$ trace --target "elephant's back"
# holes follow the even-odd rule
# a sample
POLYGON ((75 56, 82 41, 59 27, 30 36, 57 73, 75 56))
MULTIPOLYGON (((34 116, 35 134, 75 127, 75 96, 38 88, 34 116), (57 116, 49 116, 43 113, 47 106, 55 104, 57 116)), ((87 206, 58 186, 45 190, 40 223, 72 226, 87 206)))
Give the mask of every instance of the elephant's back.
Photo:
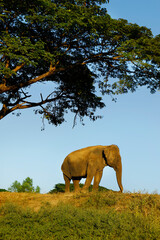
POLYGON ((73 157, 74 155, 78 156, 79 154, 79 156, 85 154, 90 154, 88 153, 93 152, 97 150, 97 149, 101 149, 102 148, 103 150, 104 146, 100 145, 96 145, 98 146, 90 146, 76 150, 67 155, 67 157, 73 157))

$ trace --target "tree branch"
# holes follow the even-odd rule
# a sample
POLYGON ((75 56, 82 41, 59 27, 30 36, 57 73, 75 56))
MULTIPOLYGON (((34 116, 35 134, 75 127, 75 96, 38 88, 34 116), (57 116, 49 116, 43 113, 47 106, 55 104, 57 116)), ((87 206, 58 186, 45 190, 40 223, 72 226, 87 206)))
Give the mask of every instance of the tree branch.
POLYGON ((1 110, 0 111, 0 120, 10 113, 16 110, 21 109, 33 108, 38 106, 43 107, 41 106, 47 103, 52 102, 53 102, 59 99, 63 96, 63 92, 61 92, 61 93, 56 96, 57 97, 51 98, 49 100, 49 96, 50 97, 52 93, 48 95, 46 99, 44 101, 42 95, 41 96, 41 101, 39 102, 34 102, 24 101, 26 98, 31 96, 27 96, 23 98, 17 100, 17 101, 12 108, 10 108, 8 107, 12 105, 9 105, 3 104, 3 106, 1 110))
POLYGON ((35 78, 30 80, 27 82, 22 83, 10 86, 6 86, 6 84, 0 84, 0 94, 1 94, 8 91, 15 91, 21 88, 26 87, 41 80, 42 79, 51 75, 54 73, 55 68, 50 69, 48 72, 47 72, 35 78))
MULTIPOLYGON (((118 61, 119 59, 119 58, 123 57, 122 55, 109 58, 108 53, 97 53, 99 54, 94 54, 89 56, 89 57, 83 59, 83 61, 79 62, 76 63, 64 68, 64 67, 57 68, 59 67, 57 67, 59 63, 59 61, 53 68, 51 63, 50 66, 49 71, 37 77, 32 79, 27 82, 22 83, 10 86, 6 86, 6 83, 0 84, 0 94, 1 94, 8 91, 16 91, 22 88, 26 87, 35 83, 41 80, 54 74, 54 73, 62 71, 73 68, 74 66, 81 65, 85 65, 85 64, 94 62, 100 60, 106 61, 107 59, 108 61, 113 60, 118 61), (102 58, 105 57, 104 59, 102 58)), ((13 71, 17 71, 24 66, 24 63, 16 67, 13 71)))
POLYGON ((22 68, 25 64, 23 62, 22 64, 17 66, 17 67, 12 70, 12 71, 16 72, 22 68))

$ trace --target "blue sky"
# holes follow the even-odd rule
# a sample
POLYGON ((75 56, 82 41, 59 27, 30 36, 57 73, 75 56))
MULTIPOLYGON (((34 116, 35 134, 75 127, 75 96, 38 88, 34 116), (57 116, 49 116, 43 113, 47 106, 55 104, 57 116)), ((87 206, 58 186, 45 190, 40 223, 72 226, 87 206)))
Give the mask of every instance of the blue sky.
MULTIPOLYGON (((20 117, 10 115, 0 121, 1 145, 1 161, 0 188, 7 188, 16 180, 21 182, 27 177, 32 177, 34 186, 39 185, 43 194, 54 188, 55 184, 64 182, 60 167, 64 158, 70 152, 80 148, 95 145, 105 145, 116 144, 119 146, 122 158, 123 172, 123 182, 124 190, 132 192, 136 191, 147 192, 151 193, 156 192, 160 193, 160 123, 160 92, 151 95, 145 88, 140 88, 134 93, 125 94, 117 97, 117 103, 112 102, 109 96, 104 97, 106 107, 99 112, 104 118, 95 122, 91 122, 85 118, 85 127, 78 123, 74 129, 72 129, 73 121, 73 114, 68 114, 66 118, 67 122, 58 127, 45 123, 45 131, 41 131, 42 123, 40 116, 34 114, 32 110, 23 110, 20 117)), ((145 26, 152 29, 154 35, 160 34, 160 13, 159 15, 160 4, 159 0, 148 1, 144 0, 139 1, 137 0, 132 1, 124 0, 110 0, 110 4, 107 4, 108 12, 113 18, 125 18, 130 22, 145 26)), ((114 190, 118 190, 114 169, 107 167, 104 170, 102 179, 100 185, 114 190)))

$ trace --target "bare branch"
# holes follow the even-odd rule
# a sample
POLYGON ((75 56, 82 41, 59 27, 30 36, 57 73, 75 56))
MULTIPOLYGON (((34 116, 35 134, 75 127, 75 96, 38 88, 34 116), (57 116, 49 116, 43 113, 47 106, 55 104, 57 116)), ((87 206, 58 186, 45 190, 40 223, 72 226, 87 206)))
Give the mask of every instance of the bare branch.
POLYGON ((76 126, 76 121, 78 113, 78 111, 77 111, 74 117, 72 129, 76 126))
POLYGON ((52 102, 53 102, 59 99, 63 96, 63 93, 60 93, 60 94, 53 98, 51 98, 49 99, 50 94, 44 101, 42 97, 41 96, 41 101, 39 102, 34 102, 24 101, 26 98, 31 97, 26 95, 24 98, 19 98, 13 105, 11 104, 7 104, 9 105, 3 104, 2 110, 1 108, 0 113, 0 119, 1 119, 10 113, 16 110, 21 109, 33 108, 38 106, 43 107, 41 106, 47 103, 52 102), (9 106, 14 106, 11 108, 9 108, 9 106))
POLYGON ((40 94, 41 98, 41 101, 43 101, 43 97, 41 92, 40 94))

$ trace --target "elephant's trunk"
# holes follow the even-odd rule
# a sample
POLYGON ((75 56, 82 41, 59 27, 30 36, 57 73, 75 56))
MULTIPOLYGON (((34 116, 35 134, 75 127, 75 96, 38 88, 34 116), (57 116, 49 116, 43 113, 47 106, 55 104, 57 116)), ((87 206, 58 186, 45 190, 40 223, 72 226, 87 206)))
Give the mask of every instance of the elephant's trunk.
POLYGON ((121 192, 123 192, 122 179, 122 168, 121 157, 120 160, 117 166, 116 167, 115 172, 116 170, 116 174, 117 182, 121 192))

